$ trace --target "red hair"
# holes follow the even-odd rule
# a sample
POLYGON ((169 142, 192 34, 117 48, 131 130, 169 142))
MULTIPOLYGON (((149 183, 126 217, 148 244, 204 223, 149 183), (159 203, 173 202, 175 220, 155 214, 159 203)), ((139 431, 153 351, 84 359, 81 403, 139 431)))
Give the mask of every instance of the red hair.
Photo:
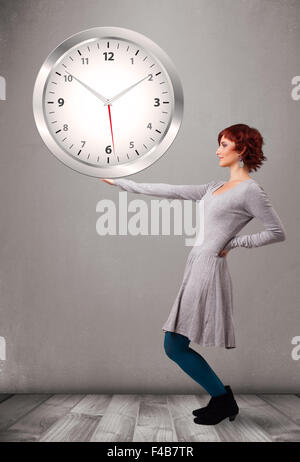
POLYGON ((245 124, 236 124, 222 130, 218 135, 218 141, 219 145, 223 135, 226 138, 235 143, 235 148, 238 152, 242 152, 245 147, 245 150, 241 156, 241 157, 249 171, 256 170, 261 167, 262 163, 268 158, 263 155, 262 146, 264 142, 263 138, 259 131, 255 128, 250 127, 245 124))

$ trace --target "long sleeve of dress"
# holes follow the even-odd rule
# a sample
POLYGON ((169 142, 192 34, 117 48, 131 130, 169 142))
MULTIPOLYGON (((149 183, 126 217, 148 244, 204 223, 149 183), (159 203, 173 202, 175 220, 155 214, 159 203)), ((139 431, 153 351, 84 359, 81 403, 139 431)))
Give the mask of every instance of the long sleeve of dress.
POLYGON ((129 192, 139 193, 173 199, 183 199, 200 200, 204 195, 207 191, 210 186, 215 181, 212 181, 206 184, 198 185, 175 185, 163 183, 137 183, 132 180, 124 179, 114 179, 114 184, 129 192))
POLYGON ((274 209, 264 189, 258 183, 252 183, 246 193, 245 198, 245 208, 250 217, 259 219, 263 224, 265 229, 263 231, 256 233, 244 235, 238 235, 232 238, 227 244, 224 249, 228 250, 237 247, 245 247, 247 248, 258 247, 269 244, 286 240, 286 232, 282 223, 277 213, 274 209))

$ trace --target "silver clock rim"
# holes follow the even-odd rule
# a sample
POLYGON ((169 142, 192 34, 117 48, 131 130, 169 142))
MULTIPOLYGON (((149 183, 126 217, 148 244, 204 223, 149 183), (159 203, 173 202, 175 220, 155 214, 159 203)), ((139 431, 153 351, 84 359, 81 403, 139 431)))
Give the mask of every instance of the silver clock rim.
POLYGON ((74 34, 63 41, 52 51, 48 55, 41 67, 35 81, 33 93, 33 113, 35 122, 39 133, 42 139, 52 154, 63 163, 77 172, 90 176, 101 178, 116 178, 131 175, 147 168, 161 158, 167 151, 173 142, 181 126, 183 110, 183 91, 181 83, 175 67, 168 55, 154 42, 143 34, 129 29, 118 27, 94 27, 74 34), (48 78, 53 68, 57 63, 71 48, 85 41, 99 39, 108 38, 114 39, 127 40, 132 42, 148 51, 160 64, 165 70, 172 84, 174 96, 173 100, 174 104, 170 125, 164 137, 146 154, 139 158, 125 164, 102 167, 92 166, 69 155, 56 141, 53 137, 48 128, 43 108, 44 94, 48 78))

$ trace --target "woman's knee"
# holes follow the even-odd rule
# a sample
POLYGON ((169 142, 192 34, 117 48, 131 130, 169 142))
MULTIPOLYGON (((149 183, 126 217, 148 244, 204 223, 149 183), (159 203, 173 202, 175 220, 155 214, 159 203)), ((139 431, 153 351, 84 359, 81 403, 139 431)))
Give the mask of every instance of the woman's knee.
POLYGON ((173 333, 173 332, 168 331, 165 333, 164 344, 164 348, 165 352, 169 358, 175 361, 182 355, 187 348, 189 343, 187 338, 177 333, 173 333))
POLYGON ((172 357, 174 353, 174 343, 171 337, 170 332, 166 332, 165 334, 164 341, 164 349, 166 354, 169 358, 173 358, 172 357))

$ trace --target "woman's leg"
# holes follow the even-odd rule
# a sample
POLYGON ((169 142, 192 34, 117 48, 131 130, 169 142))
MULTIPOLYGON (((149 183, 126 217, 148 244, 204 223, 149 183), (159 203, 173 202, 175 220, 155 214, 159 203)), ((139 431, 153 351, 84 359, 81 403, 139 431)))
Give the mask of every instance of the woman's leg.
POLYGON ((203 387, 212 396, 216 396, 227 393, 226 389, 221 381, 203 357, 194 350, 189 347, 190 340, 186 336, 176 333, 167 331, 165 334, 164 343, 164 348, 167 356, 179 365, 186 373, 203 387))

